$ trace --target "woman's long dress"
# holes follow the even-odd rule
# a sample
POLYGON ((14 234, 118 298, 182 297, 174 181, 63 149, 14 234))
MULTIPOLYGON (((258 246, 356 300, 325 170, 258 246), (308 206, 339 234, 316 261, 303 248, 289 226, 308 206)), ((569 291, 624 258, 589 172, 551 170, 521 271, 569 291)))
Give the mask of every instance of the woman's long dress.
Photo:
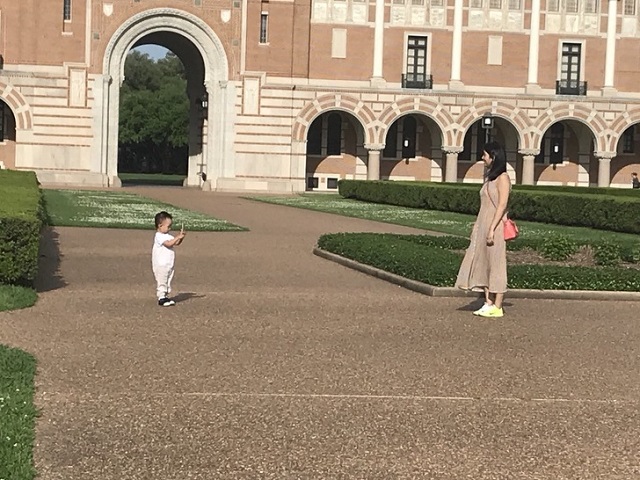
POLYGON ((486 288, 493 293, 505 293, 507 289, 506 244, 504 238, 502 221, 497 227, 494 234, 494 243, 491 247, 486 244, 487 235, 495 214, 498 202, 497 180, 485 182, 480 191, 480 209, 471 234, 470 243, 461 265, 455 286, 467 290, 482 291, 486 288))

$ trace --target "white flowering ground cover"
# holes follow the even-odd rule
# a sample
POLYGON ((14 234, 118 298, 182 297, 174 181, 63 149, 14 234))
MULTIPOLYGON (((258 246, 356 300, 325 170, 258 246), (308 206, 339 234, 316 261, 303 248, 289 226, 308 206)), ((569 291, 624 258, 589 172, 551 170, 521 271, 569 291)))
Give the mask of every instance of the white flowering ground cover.
MULTIPOLYGON (((474 216, 452 212, 446 212, 372 203, 349 199, 333 194, 302 194, 291 196, 270 196, 248 197, 253 200, 324 212, 400 225, 465 237, 469 236, 475 220, 474 216)), ((581 227, 572 227, 532 222, 517 221, 522 239, 545 238, 560 235, 582 241, 602 241, 606 240, 619 243, 638 243, 638 236, 636 235, 597 230, 581 227)))
POLYGON ((239 231, 247 229, 222 220, 200 213, 180 208, 138 195, 126 192, 79 190, 43 190, 50 224, 56 226, 73 226, 109 228, 154 229, 154 215, 163 210, 167 211, 173 216, 174 230, 184 223, 185 230, 192 231, 239 231))

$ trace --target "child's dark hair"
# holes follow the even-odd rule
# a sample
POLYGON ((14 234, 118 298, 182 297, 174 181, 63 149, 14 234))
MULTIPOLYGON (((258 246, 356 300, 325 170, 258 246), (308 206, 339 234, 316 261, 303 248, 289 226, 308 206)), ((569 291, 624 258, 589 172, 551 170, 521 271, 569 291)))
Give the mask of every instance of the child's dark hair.
POLYGON ((484 151, 492 158, 492 162, 486 175, 488 181, 493 181, 499 176, 507 171, 507 166, 506 155, 503 148, 498 142, 492 141, 484 146, 484 151))
POLYGON ((155 227, 157 228, 167 219, 172 219, 172 215, 165 211, 161 211, 155 215, 155 227))

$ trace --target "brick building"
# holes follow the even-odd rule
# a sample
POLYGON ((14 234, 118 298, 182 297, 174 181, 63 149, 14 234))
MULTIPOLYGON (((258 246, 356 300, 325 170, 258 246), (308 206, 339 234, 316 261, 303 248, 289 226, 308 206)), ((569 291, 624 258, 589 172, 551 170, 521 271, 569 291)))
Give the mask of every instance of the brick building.
POLYGON ((517 183, 630 186, 631 172, 640 169, 640 87, 640 21, 636 0, 239 0, 0 0, 0 135, 0 161, 7 168, 35 170, 43 183, 117 186, 119 97, 125 57, 130 48, 146 44, 159 44, 179 55, 188 72, 188 94, 191 102, 188 184, 206 189, 290 191, 332 190, 339 178, 469 181, 481 180, 480 150, 486 138, 494 138, 506 145, 510 174, 517 183))

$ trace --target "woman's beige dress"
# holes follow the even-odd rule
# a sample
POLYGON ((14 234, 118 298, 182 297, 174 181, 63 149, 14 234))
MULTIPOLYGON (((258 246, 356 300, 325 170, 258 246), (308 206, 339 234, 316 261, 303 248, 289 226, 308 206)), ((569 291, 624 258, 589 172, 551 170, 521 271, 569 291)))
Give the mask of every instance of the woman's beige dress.
POLYGON ((471 234, 470 243, 461 265, 456 282, 456 287, 467 290, 478 291, 484 291, 486 286, 491 293, 505 293, 507 289, 506 244, 504 238, 502 221, 497 227, 494 234, 494 243, 491 247, 486 244, 487 235, 495 214, 498 202, 497 182, 495 181, 485 182, 480 191, 480 209, 471 234))

